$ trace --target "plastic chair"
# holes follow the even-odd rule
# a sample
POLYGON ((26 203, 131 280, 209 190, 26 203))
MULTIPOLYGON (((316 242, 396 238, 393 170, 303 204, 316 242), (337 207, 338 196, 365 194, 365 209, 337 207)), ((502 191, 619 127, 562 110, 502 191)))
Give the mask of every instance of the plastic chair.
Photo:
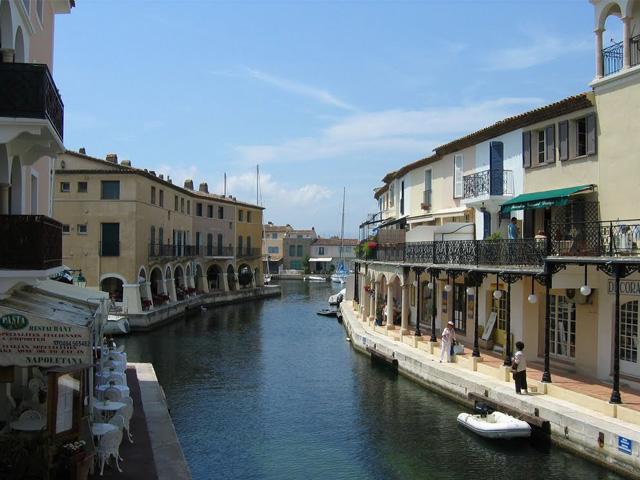
POLYGON ((34 410, 26 410, 20 415, 19 419, 22 420, 31 420, 42 419, 41 415, 38 411, 34 410))
POLYGON ((117 350, 121 352, 124 352, 125 348, 125 346, 123 345, 121 345, 117 347, 117 350))
POLYGON ((97 446, 98 460, 100 464, 100 475, 103 476, 104 465, 109 461, 112 456, 115 458, 117 468, 120 473, 122 471, 119 466, 120 455, 119 454, 119 447, 123 436, 123 432, 120 428, 109 432, 102 436, 97 446))
POLYGON ((107 387, 103 393, 103 401, 105 400, 116 401, 120 401, 122 397, 122 393, 119 389, 112 387, 107 387))
POLYGON ((124 419, 124 428, 126 429, 128 438, 131 443, 133 443, 130 432, 130 421, 132 417, 133 413, 133 407, 128 405, 122 407, 115 412, 115 415, 121 415, 124 419))
POLYGON ((39 378, 33 378, 29 380, 28 385, 29 390, 35 394, 39 392, 40 390, 44 390, 45 389, 45 385, 43 380, 39 378))
POLYGON ((131 397, 127 396, 125 397, 123 397, 119 400, 118 401, 127 405, 133 407, 133 400, 131 397))

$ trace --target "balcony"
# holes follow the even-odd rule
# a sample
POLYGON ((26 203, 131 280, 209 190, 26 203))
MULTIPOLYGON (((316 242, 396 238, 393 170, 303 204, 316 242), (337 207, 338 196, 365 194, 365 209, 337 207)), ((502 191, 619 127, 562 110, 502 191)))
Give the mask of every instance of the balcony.
POLYGON ((608 257, 625 256, 640 256, 640 220, 617 220, 612 221, 568 222, 550 222, 549 227, 549 256, 604 256, 608 257))
POLYGON ((62 224, 54 219, 40 215, 0 215, 0 250, 4 253, 0 258, 0 268, 18 270, 45 270, 62 265, 62 224))
MULTIPOLYGON (((604 73, 604 77, 619 72, 623 67, 623 42, 618 42, 602 50, 604 73)), ((640 35, 635 36, 630 38, 630 66, 632 67, 640 63, 640 35)))
POLYGON ((508 170, 495 172, 492 175, 490 170, 486 170, 469 175, 463 177, 463 198, 468 199, 484 196, 493 196, 514 195, 514 190, 513 171, 508 170))
POLYGON ((63 139, 63 129, 64 107, 60 95, 47 66, 38 64, 8 63, 0 63, 0 107, 0 117, 43 119, 49 121, 61 140, 63 139))
POLYGON ((236 257, 239 258, 253 258, 257 257, 261 258, 262 257, 262 253, 261 248, 242 248, 238 247, 236 250, 236 257))
POLYGON ((149 244, 149 259, 168 258, 191 258, 202 254, 203 247, 201 246, 173 244, 149 244))

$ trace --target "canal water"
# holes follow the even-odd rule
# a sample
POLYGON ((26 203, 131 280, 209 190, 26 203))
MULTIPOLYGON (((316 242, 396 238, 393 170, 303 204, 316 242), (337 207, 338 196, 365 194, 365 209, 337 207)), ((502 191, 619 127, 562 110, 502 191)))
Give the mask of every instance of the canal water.
POLYGON ((328 307, 327 298, 341 287, 335 284, 282 281, 282 297, 215 308, 148 333, 133 334, 118 341, 125 344, 129 362, 152 362, 166 395, 178 436, 194 479, 283 480, 399 480, 476 478, 579 479, 617 479, 622 477, 555 447, 534 445, 530 440, 502 442, 485 440, 458 426, 455 418, 465 408, 381 367, 372 365, 368 357, 353 351, 337 319, 316 315, 317 310, 328 307))

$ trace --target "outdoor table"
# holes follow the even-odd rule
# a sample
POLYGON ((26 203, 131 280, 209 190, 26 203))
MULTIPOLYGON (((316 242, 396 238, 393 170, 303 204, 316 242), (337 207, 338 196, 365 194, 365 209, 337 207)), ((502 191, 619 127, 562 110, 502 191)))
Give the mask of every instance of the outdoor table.
POLYGON ((101 385, 107 382, 108 378, 113 375, 116 376, 120 377, 122 380, 124 385, 126 385, 127 384, 126 375, 124 372, 106 370, 101 373, 101 374, 97 372, 96 375, 97 379, 97 383, 101 385))
POLYGON ((101 401, 93 404, 94 409, 98 410, 101 412, 105 412, 103 416, 107 422, 115 412, 127 404, 119 402, 111 401, 101 401))
POLYGON ((105 384, 99 386, 95 388, 96 398, 101 401, 103 400, 103 394, 106 389, 110 387, 116 388, 121 391, 123 397, 130 397, 130 390, 128 386, 124 385, 113 385, 105 384))
POLYGON ((112 360, 108 360, 107 361, 108 357, 104 358, 103 358, 101 365, 103 371, 108 371, 108 368, 109 367, 104 367, 104 362, 109 361, 113 362, 114 366, 109 368, 114 368, 114 371, 123 373, 125 371, 126 367, 126 363, 116 359, 112 360))
POLYGON ((98 440, 104 435, 110 431, 120 428, 116 425, 105 423, 91 423, 91 429, 92 433, 98 440))
POLYGON ((42 430, 46 425, 46 419, 20 419, 10 423, 10 427, 14 430, 24 431, 29 432, 36 432, 42 430))

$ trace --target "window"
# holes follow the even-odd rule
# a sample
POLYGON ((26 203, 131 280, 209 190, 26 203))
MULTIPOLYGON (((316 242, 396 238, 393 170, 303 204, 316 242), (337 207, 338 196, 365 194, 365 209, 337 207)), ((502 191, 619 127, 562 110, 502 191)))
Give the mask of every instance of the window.
POLYGON ((77 234, 80 235, 86 235, 87 233, 87 225, 85 224, 78 224, 77 227, 77 234))
POLYGON ((277 239, 278 238, 277 234, 278 235, 277 233, 273 233, 272 236, 273 239, 277 239))
POLYGON ((561 161, 584 156, 596 154, 596 135, 595 114, 591 113, 583 117, 569 121, 565 121, 559 122, 558 127, 559 158, 561 161))
POLYGON ((423 204, 423 208, 428 209, 426 210, 431 210, 432 206, 432 171, 433 170, 429 169, 424 171, 424 183, 423 204))
POLYGON ((289 256, 294 257, 295 255, 295 245, 290 245, 289 256))
POLYGON ((268 247, 268 253, 272 254, 276 254, 279 253, 279 247, 275 246, 272 246, 268 247))
POLYGON ((453 300, 454 328, 458 331, 465 333, 466 331, 466 288, 464 284, 460 283, 454 283, 453 300))
POLYGON ((241 222, 243 221, 243 210, 238 210, 238 221, 241 222))
POLYGON ((324 255, 325 253, 325 248, 323 247, 318 247, 318 255, 324 255))
POLYGON ((238 236, 237 245, 237 251, 240 256, 243 252, 243 238, 242 236, 238 236))
POLYGON ((391 183, 389 187, 389 207, 394 207, 395 191, 395 187, 394 183, 391 183))
POLYGON ((213 254, 213 234, 209 233, 207 236, 206 252, 206 256, 212 256, 213 254))
POLYGON ((200 255, 200 249, 202 238, 202 233, 200 232, 196 232, 196 255, 200 255))
POLYGON ((101 199, 120 199, 120 181, 101 181, 101 199))
POLYGON ((86 193, 88 190, 88 183, 86 182, 78 182, 77 189, 78 192, 82 193, 86 193))
POLYGON ((570 358, 575 358, 576 320, 576 307, 574 303, 568 303, 567 298, 563 295, 550 295, 550 353, 556 356, 570 358))
POLYGON ((217 247, 218 255, 222 255, 223 253, 223 236, 222 234, 218 234, 217 239, 217 247))
POLYGON ((186 199, 182 198, 180 200, 180 212, 183 213, 185 212, 185 200, 186 199))
POLYGON ((620 314, 620 360, 638 364, 638 302, 636 299, 625 303, 621 305, 620 314))
POLYGON ((252 212, 250 211, 248 211, 247 214, 247 222, 250 223, 251 223, 251 219, 252 215, 251 217, 252 212))
POLYGON ((159 190, 159 206, 162 207, 164 206, 164 190, 159 190))
POLYGON ((155 235, 155 227, 151 225, 150 230, 150 252, 151 256, 156 254, 155 235))
POLYGON ((208 205, 207 208, 207 217, 209 218, 213 218, 213 205, 208 205))
POLYGON ((151 186, 151 204, 155 205, 156 203, 156 187, 151 186))
POLYGON ((175 196, 174 207, 174 211, 176 211, 177 213, 179 206, 179 199, 177 195, 175 196))
POLYGON ((191 205, 190 200, 187 200, 187 215, 190 215, 191 214, 191 210, 190 205, 191 205))
POLYGON ((462 197, 463 193, 463 154, 455 154, 454 159, 454 198, 458 198, 462 197))
POLYGON ((70 192, 70 183, 68 182, 61 182, 60 185, 60 191, 63 192, 70 192))
POLYGON ((491 302, 491 312, 496 313, 497 321, 496 320, 497 329, 501 330, 506 331, 506 305, 507 307, 506 291, 500 289, 501 295, 500 299, 496 299, 492 293, 491 302))
POLYGON ((120 256, 119 241, 119 223, 101 223, 101 232, 100 255, 103 256, 120 256))
POLYGON ((69 234, 70 232, 70 225, 66 224, 63 224, 62 227, 62 233, 65 234, 69 234))
POLYGON ((219 206, 218 209, 218 219, 223 219, 224 217, 224 208, 221 206, 219 206))
POLYGON ((297 255, 298 257, 302 257, 303 255, 303 247, 302 245, 298 245, 297 248, 297 255))
POLYGON ((248 255, 251 255, 252 240, 251 237, 247 237, 246 242, 247 243, 246 247, 246 251, 248 255))
POLYGON ((196 216, 201 217, 202 217, 203 213, 203 204, 201 203, 196 203, 196 213, 195 211, 196 216))

